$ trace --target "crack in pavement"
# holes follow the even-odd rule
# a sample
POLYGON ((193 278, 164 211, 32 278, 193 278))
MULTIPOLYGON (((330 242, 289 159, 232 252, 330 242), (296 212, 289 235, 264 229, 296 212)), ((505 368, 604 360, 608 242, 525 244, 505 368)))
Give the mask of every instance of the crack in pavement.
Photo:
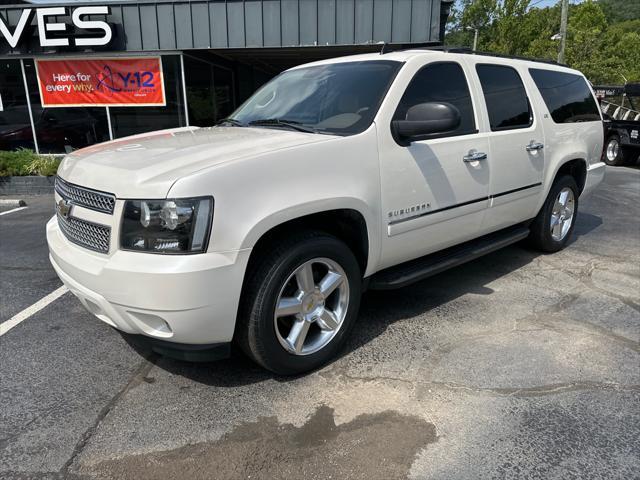
POLYGON ((588 273, 587 277, 580 280, 585 286, 605 295, 615 298, 627 306, 639 312, 640 312, 640 304, 629 298, 623 295, 613 292, 607 290, 595 284, 595 283, 592 277, 593 272, 595 269, 595 265, 588 273))
MULTIPOLYGON (((490 394, 495 396, 525 398, 542 396, 575 391, 610 391, 633 392, 640 391, 640 385, 627 385, 611 382, 600 382, 586 381, 564 382, 538 386, 526 387, 476 387, 454 382, 413 379, 389 376, 366 376, 352 375, 341 371, 337 366, 318 374, 325 377, 333 376, 355 381, 372 382, 385 381, 402 383, 415 389, 416 386, 424 387, 443 388, 451 391, 460 390, 480 394, 490 394)), ((580 298, 584 290, 579 290, 564 295, 555 303, 550 306, 519 319, 514 319, 513 328, 509 330, 501 329, 477 335, 467 336, 438 349, 434 350, 432 359, 427 363, 432 364, 438 364, 443 356, 460 347, 480 339, 494 337, 517 332, 525 332, 551 330, 560 334, 575 333, 604 337, 637 353, 640 351, 640 343, 612 332, 604 328, 585 321, 571 321, 572 323, 586 328, 579 330, 562 325, 549 323, 549 318, 558 315, 580 298), (531 328, 536 326, 540 328, 531 328)))
MULTIPOLYGON (((596 259, 591 259, 585 264, 579 267, 580 272, 576 273, 567 269, 558 267, 548 262, 541 258, 541 263, 545 264, 552 270, 561 272, 576 280, 586 287, 607 296, 614 298, 618 300, 627 306, 639 312, 640 312, 640 305, 635 300, 628 297, 605 289, 595 284, 593 277, 593 272, 597 269, 601 267, 596 259)), ((611 271, 607 269, 602 270, 611 271)))
POLYGON ((640 353, 640 342, 636 341, 615 333, 605 328, 584 320, 574 322, 576 325, 588 327, 585 329, 577 329, 566 327, 561 327, 559 328, 543 322, 539 323, 546 328, 562 333, 570 332, 573 333, 579 333, 591 336, 602 336, 631 350, 636 353, 640 353))
POLYGON ((545 323, 546 318, 556 315, 564 310, 580 298, 580 292, 573 292, 562 296, 557 302, 539 311, 536 311, 519 319, 514 319, 512 328, 507 330, 499 327, 480 334, 466 336, 437 349, 433 352, 437 363, 440 358, 454 350, 468 343, 481 339, 495 337, 516 332, 524 332, 547 329, 561 333, 567 332, 559 327, 561 326, 550 325, 545 323), (532 329, 523 326, 526 324, 538 325, 543 328, 537 329, 532 329))
POLYGON ((617 391, 628 392, 640 391, 640 385, 624 385, 612 382, 592 382, 588 381, 576 382, 565 382, 546 385, 527 387, 474 387, 453 382, 444 382, 432 381, 431 384, 453 390, 465 390, 477 393, 490 393, 499 396, 524 398, 544 396, 567 392, 578 391, 617 391))
MULTIPOLYGON (((570 327, 565 324, 561 325, 548 323, 548 317, 552 317, 560 313, 580 298, 580 294, 584 291, 577 292, 568 294, 562 297, 559 302, 543 310, 522 318, 514 320, 514 326, 511 331, 524 331, 549 330, 562 334, 567 333, 580 333, 592 336, 601 336, 632 350, 637 353, 640 353, 640 343, 634 340, 615 333, 603 327, 582 319, 578 321, 571 318, 568 320, 576 326, 587 327, 579 330, 570 327), (543 328, 537 329, 526 329, 518 328, 519 324, 527 323, 528 322, 538 325, 543 328)), ((494 336, 499 335, 504 332, 494 332, 494 336)), ((589 286, 582 283, 585 287, 589 286)))
POLYGON ((413 380, 398 377, 384 376, 361 376, 342 373, 338 377, 354 381, 361 381, 366 383, 384 381, 403 383, 413 387, 431 387, 435 389, 440 388, 450 391, 457 391, 462 390, 470 393, 483 394, 490 394, 494 396, 523 398, 538 397, 576 391, 601 391, 634 392, 640 391, 640 385, 625 385, 613 382, 592 382, 588 381, 572 382, 564 382, 552 384, 528 387, 477 387, 454 382, 428 380, 424 381, 419 379, 413 380))
POLYGON ((155 364, 155 362, 159 356, 154 353, 148 353, 140 365, 134 372, 123 388, 111 398, 103 408, 99 412, 93 424, 84 432, 79 440, 76 444, 69 458, 61 468, 60 473, 64 476, 71 475, 70 469, 78 456, 81 454, 88 442, 97 430, 101 423, 126 393, 141 383, 143 379, 155 364))

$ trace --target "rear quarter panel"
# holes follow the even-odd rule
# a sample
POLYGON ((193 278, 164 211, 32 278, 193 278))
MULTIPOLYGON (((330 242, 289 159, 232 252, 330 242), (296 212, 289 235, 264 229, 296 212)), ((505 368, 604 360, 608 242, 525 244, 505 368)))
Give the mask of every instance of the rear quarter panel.
MULTIPOLYGON (((561 166, 570 161, 578 159, 585 161, 587 170, 593 165, 600 163, 604 140, 604 128, 602 120, 598 121, 567 123, 557 123, 553 120, 541 94, 531 76, 527 71, 526 81, 529 85, 535 111, 542 120, 545 140, 545 164, 543 176, 543 189, 542 194, 538 201, 536 212, 541 208, 547 196, 556 175, 561 166)), ((527 67, 546 69, 581 75, 578 71, 560 67, 547 66, 541 67, 538 63, 527 67)), ((594 101, 597 105, 597 100, 591 91, 594 101)))

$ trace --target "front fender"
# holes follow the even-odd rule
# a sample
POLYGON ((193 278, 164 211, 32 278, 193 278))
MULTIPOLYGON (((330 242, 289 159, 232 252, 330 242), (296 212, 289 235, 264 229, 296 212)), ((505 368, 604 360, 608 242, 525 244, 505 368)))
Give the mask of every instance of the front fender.
POLYGON ((347 137, 330 137, 322 142, 300 145, 221 163, 179 179, 171 188, 170 195, 177 197, 210 195, 214 197, 213 225, 209 247, 210 253, 252 248, 265 233, 282 223, 311 214, 338 209, 351 209, 360 213, 365 220, 368 230, 369 253, 367 273, 378 264, 381 236, 379 229, 380 219, 380 177, 375 125, 361 134, 347 137))
POLYGON ((242 242, 241 249, 248 249, 253 248, 261 238, 271 230, 290 221, 302 218, 306 216, 333 210, 353 210, 359 213, 364 219, 367 231, 368 250, 367 267, 365 276, 372 274, 375 270, 380 255, 380 241, 379 222, 375 221, 375 215, 366 203, 357 198, 349 197, 332 197, 299 204, 272 213, 259 220, 247 233, 242 242))

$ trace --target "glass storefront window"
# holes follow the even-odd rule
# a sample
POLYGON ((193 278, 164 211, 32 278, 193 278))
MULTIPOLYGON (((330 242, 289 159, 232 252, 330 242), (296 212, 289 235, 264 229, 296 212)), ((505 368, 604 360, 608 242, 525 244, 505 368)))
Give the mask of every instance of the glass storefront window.
POLYGON ((82 107, 42 108, 34 63, 32 59, 24 60, 25 70, 39 150, 40 153, 65 153, 97 143, 109 140, 109 134, 105 107, 94 107, 90 108, 82 107))
POLYGON ((182 91, 182 82, 179 55, 162 55, 162 62, 166 103, 166 107, 114 107, 110 108, 112 126, 114 138, 119 138, 140 133, 185 126, 184 105, 182 91))
MULTIPOLYGON (((158 130, 186 126, 185 107, 180 60, 180 54, 162 55, 162 61, 166 103, 166 107, 70 107, 42 108, 34 59, 24 59, 27 86, 39 152, 46 153, 62 154, 110 139, 108 112, 110 117, 113 139, 158 130)), ((236 105, 234 70, 211 62, 185 56, 186 84, 190 124, 196 126, 211 126, 232 113, 236 105)), ((20 60, 0 60, 0 93, 2 102, 0 110, 0 150, 14 150, 18 148, 36 149, 22 74, 20 60)))
POLYGON ((214 105, 215 113, 215 122, 219 121, 224 118, 228 117, 235 109, 234 84, 234 80, 232 71, 226 68, 215 66, 213 67, 214 77, 214 81, 215 101, 214 105))
POLYGON ((187 101, 189 116, 189 123, 194 126, 207 127, 215 124, 214 87, 213 66, 206 62, 186 56, 184 58, 184 64, 186 79, 186 85, 187 101))
POLYGON ((214 125, 220 120, 230 115, 235 109, 233 74, 231 70, 211 63, 201 59, 196 59, 185 55, 184 60, 185 67, 187 100, 190 124, 195 126, 206 127, 214 125))
POLYGON ((24 84, 19 60, 0 60, 0 102, 1 106, 0 111, 0 150, 13 150, 21 148, 35 149, 24 84))

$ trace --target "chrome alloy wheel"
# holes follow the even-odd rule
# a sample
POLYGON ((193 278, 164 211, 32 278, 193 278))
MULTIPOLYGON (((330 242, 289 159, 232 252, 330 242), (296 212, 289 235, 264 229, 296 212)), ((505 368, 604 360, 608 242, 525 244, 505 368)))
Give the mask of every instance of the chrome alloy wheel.
POLYGON ((554 241, 560 241, 564 239, 571 227, 573 221, 575 208, 575 202, 574 193, 572 189, 565 187, 559 193, 554 204, 550 223, 551 235, 554 241))
POLYGON ((615 161, 618 155, 619 149, 619 143, 615 138, 611 138, 613 139, 610 139, 607 145, 606 151, 606 155, 607 159, 611 162, 615 161))
POLYGON ((341 328, 347 313, 349 302, 349 284, 347 276, 341 266, 336 262, 328 258, 315 258, 299 266, 287 279, 277 299, 274 317, 275 332, 279 342, 288 352, 297 355, 308 355, 319 351, 332 340, 341 328))

